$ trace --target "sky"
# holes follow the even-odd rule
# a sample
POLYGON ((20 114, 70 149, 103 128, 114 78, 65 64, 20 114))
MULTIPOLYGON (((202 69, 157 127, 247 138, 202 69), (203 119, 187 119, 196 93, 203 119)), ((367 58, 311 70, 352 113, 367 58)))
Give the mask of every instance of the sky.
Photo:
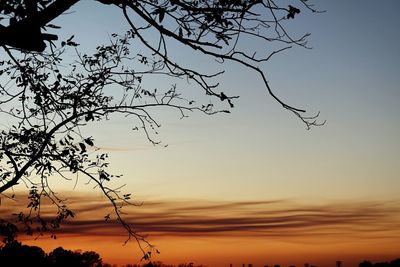
MULTIPOLYGON (((194 113, 182 120, 177 113, 163 111, 158 115, 162 126, 158 138, 169 147, 151 145, 143 135, 130 131, 131 125, 119 118, 86 129, 110 155, 111 169, 124 175, 120 181, 142 206, 129 208, 128 218, 144 233, 149 233, 149 239, 162 252, 155 259, 173 263, 194 261, 212 266, 227 266, 241 263, 296 265, 310 262, 320 266, 333 266, 336 260, 344 260, 344 266, 354 266, 363 259, 388 260, 399 257, 400 225, 399 211, 400 207, 400 122, 398 116, 400 112, 400 64, 399 1, 391 1, 354 0, 350 1, 318 1, 317 7, 327 12, 320 14, 301 13, 289 28, 294 34, 310 33, 310 50, 297 47, 274 56, 269 63, 262 66, 275 93, 289 104, 306 109, 311 115, 320 112, 320 121, 326 121, 325 126, 308 129, 294 116, 285 110, 268 95, 260 80, 254 73, 234 64, 219 65, 209 59, 172 45, 171 54, 200 69, 225 69, 226 73, 221 78, 221 88, 233 95, 241 95, 231 113, 208 116, 194 113)), ((80 194, 93 189, 84 186, 83 180, 72 195, 78 214, 77 222, 71 222, 66 231, 55 242, 45 238, 34 241, 28 238, 26 242, 50 248, 62 243, 66 248, 96 250, 109 262, 125 263, 138 253, 134 243, 123 247, 124 236, 116 227, 105 228, 101 223, 104 205, 98 205, 101 193, 90 193, 90 200, 80 194), (79 208, 93 205, 94 212, 82 211, 80 216, 79 208)), ((73 34, 83 50, 89 50, 108 39, 111 33, 124 31, 129 28, 113 8, 96 5, 93 1, 82 1, 57 21, 66 37, 73 34)), ((201 95, 189 85, 184 89, 195 98, 201 95)), ((73 190, 74 184, 63 184, 59 190, 68 191, 73 190)), ((162 86, 154 79, 146 82, 151 86, 162 86)))

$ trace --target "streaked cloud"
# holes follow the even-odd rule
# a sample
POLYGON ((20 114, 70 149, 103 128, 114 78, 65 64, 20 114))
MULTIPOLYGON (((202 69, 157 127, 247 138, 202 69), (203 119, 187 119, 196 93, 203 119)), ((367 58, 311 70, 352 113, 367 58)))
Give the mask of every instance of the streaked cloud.
MULTIPOLYGON (((314 203, 310 204, 299 204, 294 201, 284 200, 270 201, 226 202, 191 201, 149 201, 137 206, 125 206, 124 219, 140 233, 156 236, 260 236, 281 238, 288 237, 315 236, 355 236, 367 238, 400 238, 400 202, 388 202, 380 201, 325 204, 314 203)), ((72 198, 67 202, 77 214, 76 218, 67 222, 62 229, 62 234, 95 235, 99 236, 118 235, 124 235, 122 228, 113 218, 111 205, 104 200, 92 197, 82 196, 72 198), (105 222, 104 216, 111 213, 111 221, 105 222)), ((18 202, 3 201, 0 211, 0 215, 3 219, 23 206, 19 197, 18 202)), ((44 204, 42 210, 49 210, 48 204, 44 204)))

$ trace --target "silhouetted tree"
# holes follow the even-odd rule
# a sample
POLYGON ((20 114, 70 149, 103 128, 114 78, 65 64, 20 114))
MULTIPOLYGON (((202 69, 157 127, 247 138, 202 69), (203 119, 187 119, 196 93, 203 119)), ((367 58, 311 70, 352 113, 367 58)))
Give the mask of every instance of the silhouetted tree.
POLYGON ((393 267, 400 267, 400 258, 399 258, 397 259, 396 259, 390 262, 390 266, 393 267))
MULTIPOLYGON (((159 143, 155 138, 159 124, 156 119, 157 108, 175 109, 185 118, 190 111, 198 111, 209 115, 221 112, 229 113, 229 108, 233 108, 235 97, 219 89, 217 79, 224 72, 212 73, 201 73, 193 66, 187 66, 170 57, 170 41, 181 44, 221 63, 228 61, 236 63, 257 73, 263 82, 268 93, 284 108, 296 115, 308 127, 318 124, 315 116, 305 116, 305 111, 287 104, 273 92, 260 65, 269 61, 272 56, 294 46, 307 47, 306 40, 308 33, 295 38, 285 28, 303 11, 317 12, 308 1, 215 0, 164 0, 160 1, 138 0, 99 0, 92 3, 118 7, 129 26, 127 34, 113 34, 111 43, 98 46, 95 53, 90 55, 77 52, 75 62, 68 64, 63 53, 70 47, 76 48, 79 44, 71 37, 59 43, 53 42, 59 37, 47 31, 61 27, 50 23, 80 0, 5 0, 0 2, 0 35, 0 43, 5 53, 0 62, 0 112, 12 125, 0 130, 0 193, 4 193, 12 187, 23 182, 29 186, 29 215, 19 213, 18 220, 26 225, 26 233, 32 233, 32 216, 35 216, 40 231, 46 231, 50 228, 58 228, 61 222, 74 214, 48 184, 48 177, 70 179, 66 173, 85 175, 109 199, 114 208, 116 218, 133 238, 140 244, 147 241, 127 225, 121 216, 122 204, 129 204, 130 194, 122 194, 119 188, 111 187, 109 181, 118 177, 107 171, 107 154, 92 155, 87 152, 96 148, 93 137, 83 135, 80 129, 96 121, 106 120, 112 115, 121 115, 133 118, 137 125, 134 129, 143 130, 149 141, 155 144, 159 143), (175 78, 185 78, 203 90, 209 97, 227 103, 226 108, 218 108, 208 99, 202 104, 183 95, 175 85, 149 90, 142 85, 142 80, 154 74, 175 78), (58 209, 57 216, 49 221, 40 216, 40 204, 43 197, 50 199, 58 209), (251 51, 241 42, 244 37, 259 45, 260 51, 251 51), (132 51, 131 41, 138 41, 146 50, 139 53, 132 51), (149 37, 145 32, 154 33, 158 40, 149 37), (46 41, 51 44, 46 50, 46 41)), ((152 253, 143 251, 146 260, 152 253)))
POLYGON ((48 266, 48 262, 46 256, 44 252, 41 248, 35 246, 31 246, 23 245, 16 241, 6 243, 3 247, 0 248, 0 261, 1 265, 6 264, 11 264, 8 266, 32 266, 32 263, 35 263, 36 266, 41 266, 45 267, 48 266))
POLYGON ((27 267, 25 266, 56 267, 104 267, 100 255, 92 251, 82 252, 66 250, 60 247, 55 249, 47 255, 40 247, 24 245, 15 240, 10 242, 4 243, 4 245, 0 247, 0 265, 6 267, 10 266, 27 267))
POLYGON ((48 257, 50 262, 53 266, 64 267, 76 266, 77 267, 102 267, 102 261, 98 253, 92 251, 88 252, 81 253, 63 249, 62 247, 58 247, 51 252, 48 257))
POLYGON ((0 219, 0 236, 3 236, 4 239, 2 240, 4 244, 10 243, 14 241, 16 236, 18 232, 18 228, 13 224, 2 219, 0 219))
POLYGON ((364 261, 360 263, 359 262, 359 267, 372 267, 373 266, 371 262, 369 261, 364 261))
POLYGON ((165 264, 159 261, 153 262, 154 261, 150 261, 144 264, 137 264, 131 265, 129 264, 124 266, 127 267, 206 267, 202 265, 194 265, 194 263, 182 263, 178 265, 175 265, 165 264))
POLYGON ((149 262, 145 264, 144 263, 143 267, 160 267, 158 265, 154 264, 152 263, 154 262, 149 262))

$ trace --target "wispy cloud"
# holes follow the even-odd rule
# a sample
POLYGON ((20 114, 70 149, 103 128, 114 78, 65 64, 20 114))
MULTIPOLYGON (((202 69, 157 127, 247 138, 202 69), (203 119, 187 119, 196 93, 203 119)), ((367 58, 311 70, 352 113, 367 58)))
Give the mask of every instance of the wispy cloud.
MULTIPOLYGON (((276 201, 229 202, 183 201, 170 201, 146 202, 139 206, 124 207, 124 219, 132 225, 134 229, 141 233, 162 236, 225 236, 230 235, 241 236, 295 237, 311 235, 326 236, 354 235, 367 238, 400 238, 400 202, 368 202, 329 204, 313 204, 303 205, 297 204, 293 201, 278 200, 276 201)), ((77 217, 67 222, 62 229, 63 234, 97 235, 124 235, 120 225, 113 220, 105 222, 104 216, 113 212, 108 202, 90 197, 76 197, 69 200, 70 205, 77 213, 77 217)), ((0 205, 0 217, 8 217, 11 211, 17 209, 20 204, 15 204, 0 205)))

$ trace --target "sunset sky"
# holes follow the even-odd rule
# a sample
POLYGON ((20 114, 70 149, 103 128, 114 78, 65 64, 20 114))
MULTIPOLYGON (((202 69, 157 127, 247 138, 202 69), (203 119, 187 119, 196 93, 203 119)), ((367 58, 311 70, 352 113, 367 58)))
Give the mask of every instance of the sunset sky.
MULTIPOLYGON (((163 145, 153 146, 142 133, 133 131, 128 119, 114 119, 82 130, 94 137, 97 145, 110 155, 111 171, 125 175, 116 184, 126 184, 124 191, 130 192, 141 206, 127 208, 126 219, 162 252, 153 259, 168 263, 193 262, 215 267, 252 263, 256 266, 277 264, 302 266, 306 262, 319 266, 334 266, 336 260, 342 260, 345 266, 354 266, 363 260, 389 260, 400 257, 400 33, 400 2, 396 0, 375 1, 369 0, 335 1, 314 1, 319 9, 328 11, 321 14, 300 13, 289 29, 294 34, 312 33, 309 39, 310 50, 295 47, 273 57, 269 63, 262 66, 275 93, 288 104, 307 109, 310 115, 320 112, 320 120, 327 124, 307 131, 300 121, 271 98, 257 75, 235 64, 222 65, 187 50, 172 46, 171 55, 202 70, 227 70, 221 78, 221 89, 232 95, 240 95, 231 114, 210 116, 194 113, 182 120, 177 113, 160 110, 157 120, 162 124, 157 137, 163 145)), ((93 250, 99 252, 106 262, 122 264, 140 262, 139 251, 134 241, 123 247, 125 236, 122 229, 102 221, 109 208, 100 193, 85 185, 86 179, 81 179, 74 191, 74 182, 54 186, 71 197, 71 205, 77 213, 76 220, 69 222, 56 241, 46 237, 35 240, 23 237, 24 242, 41 246, 49 250, 59 245, 71 249, 93 250)), ((112 32, 123 32, 130 29, 116 9, 83 0, 55 22, 63 27, 60 31, 65 36, 75 35, 74 39, 81 44, 80 49, 89 51, 108 40, 112 32)), ((0 211, 4 215, 26 203, 22 197, 18 203, 3 201, 0 211)), ((197 99, 203 94, 182 81, 181 86, 187 96, 197 99)), ((151 88, 164 86, 154 79, 143 82, 151 88)))

